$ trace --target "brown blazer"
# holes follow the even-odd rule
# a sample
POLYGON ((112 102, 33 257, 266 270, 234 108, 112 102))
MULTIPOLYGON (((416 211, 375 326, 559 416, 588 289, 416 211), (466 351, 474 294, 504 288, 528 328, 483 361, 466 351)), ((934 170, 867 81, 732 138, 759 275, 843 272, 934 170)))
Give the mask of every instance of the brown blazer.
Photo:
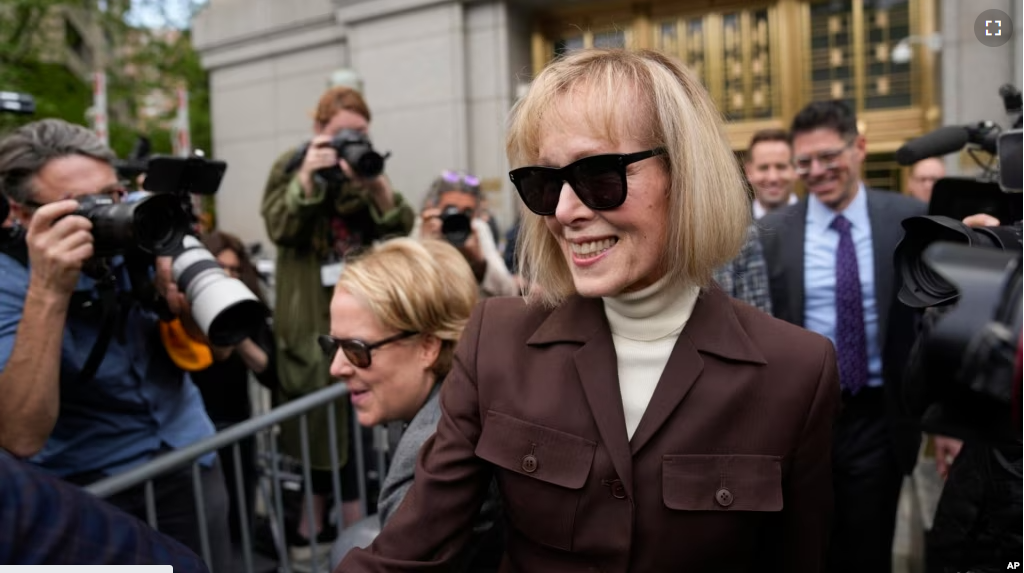
POLYGON ((832 504, 830 449, 840 393, 834 351, 827 339, 764 314, 713 289, 703 293, 676 345, 633 439, 627 440, 612 339, 601 300, 573 297, 553 311, 527 306, 519 299, 489 299, 477 307, 459 345, 454 368, 441 389, 442 415, 436 434, 423 445, 412 488, 400 508, 370 548, 349 553, 337 572, 446 571, 470 533, 492 475, 498 476, 508 537, 503 572, 822 572, 832 504))

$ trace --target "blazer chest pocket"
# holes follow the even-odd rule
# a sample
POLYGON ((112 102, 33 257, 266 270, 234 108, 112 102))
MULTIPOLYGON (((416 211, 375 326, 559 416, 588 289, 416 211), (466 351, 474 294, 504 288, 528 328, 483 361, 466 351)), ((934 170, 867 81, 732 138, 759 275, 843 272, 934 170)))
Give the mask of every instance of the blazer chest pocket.
POLYGON ((499 412, 488 411, 480 438, 475 451, 476 455, 500 468, 498 480, 502 495, 503 511, 519 533, 538 543, 567 551, 571 550, 576 509, 584 486, 591 470, 596 447, 595 442, 554 429, 524 421, 499 412))
POLYGON ((663 502, 669 509, 696 511, 722 511, 777 512, 783 509, 781 458, 777 456, 755 455, 664 455, 663 460, 663 502))

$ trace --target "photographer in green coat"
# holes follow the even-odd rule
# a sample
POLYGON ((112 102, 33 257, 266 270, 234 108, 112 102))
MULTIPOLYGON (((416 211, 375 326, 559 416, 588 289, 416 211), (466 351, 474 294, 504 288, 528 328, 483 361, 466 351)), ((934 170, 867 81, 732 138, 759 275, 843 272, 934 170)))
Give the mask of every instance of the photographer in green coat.
MULTIPOLYGON (((315 136, 306 147, 287 151, 275 162, 265 189, 261 211, 270 238, 277 246, 276 281, 274 320, 283 402, 320 390, 331 382, 327 362, 316 342, 317 335, 328 331, 330 296, 348 253, 391 235, 407 235, 412 228, 415 215, 402 196, 394 191, 385 175, 364 161, 370 144, 366 136, 372 115, 359 92, 346 87, 333 87, 321 96, 314 117, 315 136)), ((309 414, 314 498, 314 522, 318 530, 310 532, 305 503, 292 548, 293 558, 303 559, 312 540, 327 545, 333 536, 321 535, 326 496, 332 491, 327 409, 323 407, 309 414)), ((335 403, 339 462, 347 468, 342 472, 345 522, 358 518, 354 464, 348 464, 348 403, 335 403)), ((301 459, 298 420, 282 427, 283 452, 301 459)))

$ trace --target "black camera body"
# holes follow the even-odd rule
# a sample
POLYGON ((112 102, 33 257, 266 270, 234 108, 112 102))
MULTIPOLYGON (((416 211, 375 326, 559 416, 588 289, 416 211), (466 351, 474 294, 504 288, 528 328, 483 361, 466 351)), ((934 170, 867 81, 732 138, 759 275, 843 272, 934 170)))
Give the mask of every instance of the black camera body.
POLYGON ((472 233, 472 223, 471 214, 452 205, 444 208, 439 216, 442 222, 442 234, 446 240, 454 246, 459 247, 463 245, 472 233))
POLYGON ((186 213, 182 211, 179 199, 172 194, 154 194, 133 202, 115 202, 113 197, 104 195, 88 195, 78 199, 79 207, 73 214, 88 218, 93 225, 94 257, 105 258, 118 255, 134 249, 153 256, 167 255, 174 251, 190 228, 190 222, 186 213))
POLYGON ((339 158, 345 160, 359 177, 370 179, 379 176, 383 171, 386 157, 375 151, 367 135, 358 131, 345 129, 335 135, 327 146, 332 148, 336 151, 339 158))
MULTIPOLYGON (((926 158, 956 152, 965 146, 971 154, 976 149, 998 153, 998 169, 987 167, 980 179, 946 178, 937 182, 928 216, 912 217, 901 222, 906 234, 895 251, 895 264, 902 283, 898 298, 903 305, 925 310, 922 329, 910 357, 901 392, 908 413, 920 418, 926 432, 994 443, 1014 442, 1020 439, 1020 421, 1012 419, 1020 410, 1020 374, 1015 374, 1022 337, 1022 242, 1020 170, 1020 115, 1012 131, 1004 133, 992 122, 962 127, 945 127, 908 143, 896 156, 905 166, 926 158), (981 212, 997 217, 1003 226, 970 228, 961 219, 981 212), (1017 178, 999 176, 1004 169, 1009 176, 1016 169, 1017 178)), ((1020 92, 1007 85, 1000 90, 1007 113, 1020 112, 1020 92)))
POLYGON ((143 188, 152 193, 138 199, 118 202, 111 196, 89 195, 78 199, 80 206, 73 214, 89 218, 93 225, 94 258, 106 258, 122 254, 137 253, 147 256, 170 256, 179 249, 183 238, 191 232, 194 221, 191 200, 191 194, 215 194, 226 169, 224 161, 213 161, 200 157, 187 158, 156 156, 145 160, 144 171, 146 177, 143 188))
MULTIPOLYGON (((345 160, 357 176, 367 179, 375 178, 383 172, 386 159, 390 156, 390 153, 380 154, 373 147, 371 142, 366 134, 355 130, 343 129, 333 136, 331 141, 321 146, 331 148, 335 150, 339 159, 345 160)), ((329 183, 338 184, 345 181, 345 176, 339 165, 317 170, 316 175, 329 183)), ((307 142, 298 149, 296 153, 289 161, 285 168, 286 173, 294 171, 301 165, 310 144, 307 142)))
POLYGON ((908 366, 902 394, 910 413, 920 418, 924 430, 930 433, 997 444, 1014 442, 1020 439, 1020 389, 1019 358, 1022 323, 1022 262, 1019 246, 1016 252, 944 242, 927 246, 922 256, 926 265, 957 289, 956 303, 928 307, 924 316, 924 325, 908 366))

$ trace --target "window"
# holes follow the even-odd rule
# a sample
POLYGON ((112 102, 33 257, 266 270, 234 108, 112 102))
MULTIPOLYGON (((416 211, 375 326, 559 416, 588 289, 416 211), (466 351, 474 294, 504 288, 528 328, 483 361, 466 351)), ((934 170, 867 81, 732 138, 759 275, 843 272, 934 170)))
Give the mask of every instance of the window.
POLYGON ((872 110, 908 107, 913 105, 911 74, 911 63, 897 63, 892 60, 892 48, 901 40, 911 35, 909 0, 818 0, 810 5, 810 80, 808 100, 842 99, 857 110, 872 110), (855 22, 855 2, 861 8, 862 20, 855 22))
POLYGON ((867 155, 864 165, 864 183, 866 187, 898 192, 902 192, 902 174, 900 165, 896 162, 895 153, 876 153, 867 155))
POLYGON ((768 8, 757 8, 693 17, 684 17, 657 22, 654 27, 654 47, 684 61, 696 74, 716 99, 720 108, 729 120, 746 120, 772 118, 776 113, 776 96, 773 84, 772 43, 768 8), (710 68, 719 71, 713 76, 708 74, 710 68))
POLYGON ((553 57, 558 57, 574 50, 593 47, 600 48, 622 48, 627 46, 628 40, 627 32, 621 29, 607 29, 596 32, 586 31, 581 33, 577 27, 575 34, 563 36, 552 43, 553 57))
POLYGON ((675 56, 688 65, 703 83, 707 86, 705 51, 704 18, 700 17, 664 21, 658 24, 655 29, 654 47, 668 54, 675 56))
POLYGON ((559 57, 574 50, 581 49, 584 47, 584 39, 582 35, 577 36, 562 38, 554 42, 554 56, 559 57))
POLYGON ((864 10, 865 32, 866 37, 864 58, 866 67, 864 109, 870 109, 905 107, 912 105, 910 62, 898 63, 892 62, 891 51, 898 41, 910 36, 909 9, 907 0, 865 0, 864 10))
POLYGON ((596 48, 623 48, 626 44, 626 35, 624 31, 620 30, 614 30, 597 33, 595 33, 593 37, 593 46, 596 48))
POLYGON ((852 15, 852 0, 831 0, 812 4, 810 8, 810 37, 809 66, 811 78, 809 86, 810 91, 808 100, 815 101, 835 99, 846 101, 851 107, 855 107, 855 96, 853 54, 854 39, 852 15))
POLYGON ((89 48, 86 44, 83 37, 75 25, 70 20, 64 19, 65 37, 65 43, 69 49, 87 64, 91 63, 91 52, 89 48))

